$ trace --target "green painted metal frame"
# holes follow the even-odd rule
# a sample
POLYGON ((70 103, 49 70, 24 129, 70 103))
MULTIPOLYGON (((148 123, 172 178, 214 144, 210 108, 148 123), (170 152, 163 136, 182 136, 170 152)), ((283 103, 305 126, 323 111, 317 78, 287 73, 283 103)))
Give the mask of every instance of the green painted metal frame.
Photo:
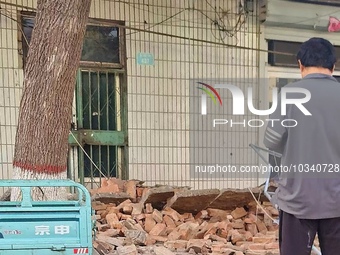
MULTIPOLYGON (((76 94, 76 110, 77 126, 78 124, 77 129, 82 129, 83 127, 83 114, 82 107, 83 109, 82 96, 82 87, 81 89, 82 84, 82 80, 81 69, 78 69, 77 75, 76 94)), ((84 184, 85 183, 84 170, 84 153, 79 150, 78 157, 78 174, 80 181, 80 183, 84 184)), ((82 144, 81 141, 78 140, 79 143, 82 144)))
MULTIPOLYGON (((126 180, 129 179, 128 162, 129 164, 128 147, 128 143, 129 145, 128 138, 128 100, 127 81, 127 77, 126 70, 125 68, 125 73, 121 73, 120 76, 121 83, 120 83, 121 105, 121 129, 124 133, 124 139, 125 143, 122 148, 123 153, 122 158, 122 162, 123 170, 121 173, 121 178, 126 180)), ((125 65, 126 61, 126 58, 123 54, 122 57, 125 65)), ((122 30, 122 32, 125 39, 125 30, 122 30)), ((125 47, 122 51, 125 55, 126 52, 125 47)), ((124 42, 124 47, 126 46, 124 42)))
POLYGON ((95 130, 89 130, 81 129, 83 130, 72 131, 73 136, 69 134, 69 139, 68 141, 71 146, 78 146, 78 141, 82 146, 83 144, 96 145, 120 146, 124 146, 126 145, 125 136, 126 136, 124 131, 117 131, 95 130))
MULTIPOLYGON (((77 130, 73 130, 69 137, 68 142, 70 146, 82 146, 86 144, 91 145, 99 145, 116 146, 122 149, 122 159, 121 165, 123 169, 119 177, 123 179, 128 179, 128 136, 127 127, 128 129, 127 116, 128 112, 127 105, 127 81, 126 72, 120 69, 88 68, 80 68, 77 73, 76 94, 77 99, 76 102, 76 106, 77 124, 78 122, 77 130), (113 72, 119 75, 120 82, 119 87, 120 85, 121 124, 121 131, 94 130, 88 129, 83 129, 83 115, 82 74, 82 70, 89 70, 105 72, 113 72)), ((78 155, 79 161, 78 170, 79 181, 83 184, 85 183, 84 168, 84 153, 80 152, 78 155)))

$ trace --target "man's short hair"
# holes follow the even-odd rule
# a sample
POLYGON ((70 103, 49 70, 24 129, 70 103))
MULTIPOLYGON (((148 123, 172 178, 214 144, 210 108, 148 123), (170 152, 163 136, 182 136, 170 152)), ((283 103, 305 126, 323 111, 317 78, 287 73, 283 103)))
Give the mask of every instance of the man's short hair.
POLYGON ((322 38, 317 38, 315 37, 310 39, 302 44, 299 51, 297 55, 297 59, 300 60, 302 65, 306 67, 321 67, 326 68, 332 71, 335 64, 337 60, 334 46, 327 40, 322 38))

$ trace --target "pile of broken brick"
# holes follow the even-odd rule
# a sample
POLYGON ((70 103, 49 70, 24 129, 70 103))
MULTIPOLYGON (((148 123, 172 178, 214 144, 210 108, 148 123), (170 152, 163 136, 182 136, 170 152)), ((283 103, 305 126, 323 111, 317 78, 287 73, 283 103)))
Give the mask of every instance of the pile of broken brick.
POLYGON ((279 254, 278 245, 278 225, 272 222, 278 217, 278 212, 261 194, 261 190, 257 188, 249 190, 191 190, 187 188, 182 188, 165 186, 151 187, 144 187, 142 182, 133 180, 125 181, 117 179, 103 180, 100 188, 92 191, 92 206, 96 213, 96 237, 94 243, 95 253, 102 255, 135 255, 140 254, 155 255, 195 254, 258 255, 274 255, 279 254), (260 197, 259 201, 254 200, 254 196, 260 197))

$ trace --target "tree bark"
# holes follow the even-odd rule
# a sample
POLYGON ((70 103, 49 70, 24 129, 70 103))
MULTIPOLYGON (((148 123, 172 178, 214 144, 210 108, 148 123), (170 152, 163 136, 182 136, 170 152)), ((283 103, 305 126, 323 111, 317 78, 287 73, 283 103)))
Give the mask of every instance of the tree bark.
MULTIPOLYGON (((38 0, 35 22, 24 72, 24 87, 20 106, 13 165, 14 169, 13 179, 66 179, 67 173, 68 137, 72 114, 72 103, 77 71, 81 55, 82 45, 91 4, 91 0, 38 0)), ((39 200, 56 200, 64 197, 60 189, 52 188, 35 188, 32 199, 39 200)), ((20 191, 15 187, 11 193, 11 200, 16 200, 20 198, 20 191)))

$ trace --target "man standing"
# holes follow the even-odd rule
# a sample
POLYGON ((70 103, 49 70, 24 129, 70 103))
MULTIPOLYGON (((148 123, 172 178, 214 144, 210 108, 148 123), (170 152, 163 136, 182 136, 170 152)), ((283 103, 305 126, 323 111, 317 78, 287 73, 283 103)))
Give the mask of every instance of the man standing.
POLYGON ((269 118, 278 120, 268 124, 265 134, 264 143, 269 149, 282 153, 281 164, 282 171, 279 178, 278 188, 276 192, 278 205, 280 209, 280 228, 279 232, 280 250, 280 255, 310 255, 316 233, 318 233, 322 255, 334 255, 340 253, 340 124, 340 84, 332 75, 336 62, 335 49, 329 41, 321 38, 312 38, 301 45, 297 57, 303 80, 284 86, 290 88, 301 88, 310 92, 311 98, 302 105, 294 104, 294 99, 305 98, 304 93, 287 93, 286 97, 293 100, 284 103, 282 107, 286 107, 286 112, 282 111, 280 98, 277 109, 269 118), (308 114, 302 111, 303 107, 307 110, 308 114), (291 125, 287 124, 291 121, 291 125))

